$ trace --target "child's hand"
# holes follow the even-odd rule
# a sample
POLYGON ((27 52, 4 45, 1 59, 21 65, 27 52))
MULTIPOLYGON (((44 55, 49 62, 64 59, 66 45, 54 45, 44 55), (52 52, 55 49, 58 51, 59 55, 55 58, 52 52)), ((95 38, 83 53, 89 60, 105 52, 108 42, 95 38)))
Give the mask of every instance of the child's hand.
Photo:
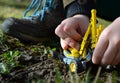
POLYGON ((89 23, 89 20, 87 16, 83 15, 75 15, 75 16, 68 18, 63 21, 62 22, 56 29, 55 31, 56 35, 58 35, 60 37, 61 41, 61 45, 63 49, 67 49, 69 46, 74 48, 79 49, 79 45, 80 47, 79 43, 81 39, 84 35, 89 23))
POLYGON ((111 24, 105 29, 104 30, 101 34, 99 38, 98 42, 93 54, 92 60, 94 64, 100 64, 104 66, 107 65, 115 65, 119 63, 120 63, 120 17, 118 18, 111 24))

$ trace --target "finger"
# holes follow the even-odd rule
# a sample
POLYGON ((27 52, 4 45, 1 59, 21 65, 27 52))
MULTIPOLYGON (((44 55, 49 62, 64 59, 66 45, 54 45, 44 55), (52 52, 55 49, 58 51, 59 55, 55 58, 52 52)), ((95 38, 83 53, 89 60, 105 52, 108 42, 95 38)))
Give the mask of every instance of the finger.
POLYGON ((64 25, 65 24, 60 24, 60 26, 59 24, 55 30, 55 34, 58 36, 63 39, 69 36, 63 31, 64 25))
POLYGON ((80 44, 71 38, 66 38, 61 40, 62 47, 67 48, 65 47, 69 47, 68 46, 79 50, 80 45, 78 45, 80 44), (65 46, 65 44, 66 44, 66 45, 65 46))
POLYGON ((69 48, 67 47, 69 47, 67 43, 64 43, 66 42, 62 39, 60 39, 61 47, 65 50, 69 48))
POLYGON ((109 42, 108 40, 104 38, 106 36, 101 36, 98 41, 97 45, 93 53, 92 60, 93 63, 96 64, 100 64, 102 58, 108 46, 109 42))
POLYGON ((81 41, 82 37, 80 32, 79 34, 76 29, 72 28, 65 27, 64 30, 66 33, 68 35, 73 39, 76 41, 81 41), (68 34, 68 32, 69 32, 69 33, 68 34))
POLYGON ((103 58, 102 56, 101 65, 105 66, 103 65, 111 65, 113 60, 114 60, 115 57, 117 53, 117 49, 115 44, 114 46, 114 43, 110 42, 108 47, 104 54, 103 58))
POLYGON ((118 50, 117 54, 114 56, 116 56, 113 61, 112 64, 112 65, 116 65, 120 63, 120 50, 118 50))
POLYGON ((61 24, 59 25, 58 26, 55 30, 55 32, 60 38, 65 39, 68 37, 70 37, 74 39, 76 41, 81 41, 82 38, 80 34, 75 30, 71 28, 71 30, 69 26, 65 26, 64 24, 61 24))

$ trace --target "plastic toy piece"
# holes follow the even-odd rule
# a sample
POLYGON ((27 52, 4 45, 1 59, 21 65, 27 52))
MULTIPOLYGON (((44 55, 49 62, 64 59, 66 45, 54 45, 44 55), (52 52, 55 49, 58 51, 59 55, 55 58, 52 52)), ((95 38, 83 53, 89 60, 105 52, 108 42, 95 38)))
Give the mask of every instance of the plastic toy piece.
POLYGON ((89 25, 87 30, 84 36, 81 44, 80 45, 80 50, 77 50, 73 48, 68 48, 68 50, 64 50, 63 53, 64 54, 61 59, 62 59, 65 64, 68 64, 69 67, 71 72, 80 72, 86 69, 86 63, 90 61, 91 61, 92 54, 96 46, 99 36, 103 29, 103 26, 101 25, 98 26, 100 27, 96 27, 97 22, 95 21, 97 20, 96 17, 97 19, 96 15, 96 11, 97 10, 93 9, 91 11, 91 17, 89 25))

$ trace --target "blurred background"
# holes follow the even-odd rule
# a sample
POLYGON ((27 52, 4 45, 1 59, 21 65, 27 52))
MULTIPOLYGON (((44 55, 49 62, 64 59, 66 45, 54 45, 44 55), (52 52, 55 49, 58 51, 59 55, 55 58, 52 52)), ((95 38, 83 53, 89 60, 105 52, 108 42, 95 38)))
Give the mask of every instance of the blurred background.
MULTIPOLYGON (((30 4, 32 0, 0 0, 0 25, 4 20, 4 19, 12 17, 18 18, 22 18, 24 12, 28 7, 30 4)), ((65 6, 71 2, 75 0, 63 0, 64 4, 64 6, 65 6)), ((104 24, 105 24, 106 27, 109 23, 110 22, 105 22, 104 20, 100 21, 104 24)))
POLYGON ((25 8, 26 10, 32 0, 0 0, 0 23, 2 23, 4 19, 11 17, 21 18, 23 14, 23 13, 25 10, 25 8))
MULTIPOLYGON (((0 0, 0 25, 2 23, 4 19, 11 17, 21 18, 23 14, 23 13, 27 8, 30 4, 32 0, 0 0)), ((70 2, 74 0, 63 0, 65 4, 63 5, 67 5, 68 3, 67 2, 71 3, 70 2)))

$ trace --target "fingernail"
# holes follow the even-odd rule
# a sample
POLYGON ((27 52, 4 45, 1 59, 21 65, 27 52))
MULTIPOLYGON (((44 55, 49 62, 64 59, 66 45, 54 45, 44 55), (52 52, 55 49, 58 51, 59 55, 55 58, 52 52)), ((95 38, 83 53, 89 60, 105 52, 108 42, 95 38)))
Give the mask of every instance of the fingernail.
POLYGON ((93 64, 97 64, 96 59, 95 61, 94 57, 93 55, 92 60, 93 64))
POLYGON ((64 50, 68 49, 68 45, 67 45, 63 47, 64 50))

